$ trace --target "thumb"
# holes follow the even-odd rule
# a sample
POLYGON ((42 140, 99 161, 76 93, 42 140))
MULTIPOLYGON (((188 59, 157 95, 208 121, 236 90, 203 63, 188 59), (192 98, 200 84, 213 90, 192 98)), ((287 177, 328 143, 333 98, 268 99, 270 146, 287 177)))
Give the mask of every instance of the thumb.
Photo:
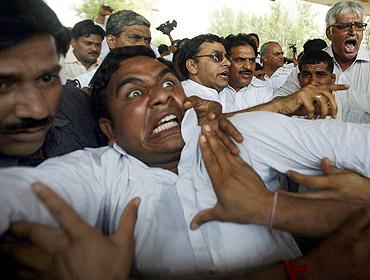
POLYGON ((196 214, 192 221, 190 225, 190 229, 192 230, 196 230, 203 224, 211 221, 216 220, 215 209, 216 208, 211 208, 200 211, 196 214))
POLYGON ((127 245, 126 241, 132 241, 132 246, 133 244, 133 236, 137 217, 137 213, 140 202, 140 198, 136 197, 130 201, 124 210, 123 214, 122 214, 119 222, 117 231, 111 237, 114 243, 118 245, 127 245))
POLYGON ((322 170, 325 175, 333 175, 343 173, 344 170, 341 169, 336 167, 332 166, 329 159, 327 158, 323 158, 321 162, 321 166, 322 170))

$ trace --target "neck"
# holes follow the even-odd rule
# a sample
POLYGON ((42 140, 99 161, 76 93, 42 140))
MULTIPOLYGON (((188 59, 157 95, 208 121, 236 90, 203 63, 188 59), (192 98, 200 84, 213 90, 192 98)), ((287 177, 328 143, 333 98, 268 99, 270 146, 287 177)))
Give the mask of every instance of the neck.
POLYGON ((275 68, 273 68, 267 65, 265 66, 264 64, 263 70, 265 74, 269 77, 270 77, 274 74, 273 73, 278 69, 274 67, 275 68))
POLYGON ((179 159, 171 162, 167 162, 162 164, 162 163, 150 165, 150 167, 153 167, 165 169, 170 171, 176 174, 178 174, 178 167, 179 159))

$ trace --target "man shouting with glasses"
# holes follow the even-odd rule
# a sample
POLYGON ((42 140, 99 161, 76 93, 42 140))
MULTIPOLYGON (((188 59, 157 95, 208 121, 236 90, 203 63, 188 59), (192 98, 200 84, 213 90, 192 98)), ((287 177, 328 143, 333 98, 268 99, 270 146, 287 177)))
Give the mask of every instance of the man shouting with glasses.
POLYGON ((365 122, 370 123, 370 100, 369 96, 370 90, 370 82, 369 78, 370 68, 370 51, 360 46, 363 37, 363 33, 367 25, 364 21, 365 15, 363 7, 358 3, 351 1, 343 1, 333 5, 326 15, 326 34, 332 45, 325 49, 334 59, 334 72, 337 78, 337 83, 342 83, 349 84, 350 88, 346 91, 337 92, 336 97, 342 105, 342 111, 343 121, 354 122, 358 123, 365 122))

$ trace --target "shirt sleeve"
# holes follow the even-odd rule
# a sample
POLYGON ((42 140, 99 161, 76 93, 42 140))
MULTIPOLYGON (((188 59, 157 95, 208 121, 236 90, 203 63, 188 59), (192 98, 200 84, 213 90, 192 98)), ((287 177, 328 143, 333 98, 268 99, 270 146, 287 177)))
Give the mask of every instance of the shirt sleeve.
POLYGON ((368 177, 370 176, 370 158, 368 157, 370 146, 370 125, 345 123, 333 120, 308 120, 296 118, 291 118, 278 114, 263 112, 253 112, 249 113, 239 114, 232 118, 233 122, 245 137, 244 142, 240 145, 241 155, 244 160, 251 165, 266 183, 268 183, 275 179, 279 173, 285 173, 289 170, 294 170, 304 174, 311 175, 321 174, 320 162, 322 158, 328 157, 333 164, 340 168, 347 168, 355 171, 368 177))
POLYGON ((289 75, 283 86, 279 88, 274 91, 274 97, 282 96, 286 96, 291 94, 295 92, 300 89, 300 87, 298 79, 298 68, 295 68, 289 75))
POLYGON ((36 168, 19 167, 15 168, 5 168, 0 170, 0 235, 8 228, 10 223, 18 221, 35 222, 56 225, 55 221, 50 215, 48 211, 32 192, 31 185, 34 182, 39 181, 48 185, 57 193, 88 223, 93 226, 98 224, 98 217, 99 212, 102 207, 105 193, 105 189, 101 174, 97 166, 97 161, 93 153, 86 152, 86 150, 72 153, 62 157, 53 158, 44 162, 36 168))

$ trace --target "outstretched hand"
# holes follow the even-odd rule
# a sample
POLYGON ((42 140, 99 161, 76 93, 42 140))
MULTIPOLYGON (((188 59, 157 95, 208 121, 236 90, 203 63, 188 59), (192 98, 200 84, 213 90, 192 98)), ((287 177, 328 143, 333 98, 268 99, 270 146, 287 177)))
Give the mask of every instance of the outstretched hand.
POLYGON ((105 236, 95 229, 83 222, 69 205, 47 186, 36 182, 32 186, 36 194, 55 218, 60 226, 59 230, 46 225, 25 223, 15 223, 10 228, 10 233, 18 239, 25 239, 32 242, 33 247, 17 244, 11 245, 7 244, 8 253, 23 266, 24 271, 18 271, 21 276, 26 272, 35 271, 39 278, 44 273, 46 279, 128 279, 133 259, 134 249, 133 233, 135 226, 138 207, 140 202, 139 198, 133 199, 127 206, 120 219, 117 231, 110 237, 105 236))
POLYGON ((370 179, 369 179, 349 170, 337 168, 331 165, 329 159, 325 158, 321 162, 321 167, 324 175, 318 176, 312 176, 304 175, 294 171, 288 171, 288 176, 296 182, 304 185, 310 188, 317 190, 317 192, 300 193, 300 197, 323 199, 330 199, 348 201, 369 204, 370 202, 370 179))
POLYGON ((231 139, 233 139, 240 143, 243 141, 243 136, 231 122, 227 118, 223 117, 222 112, 222 108, 220 104, 216 102, 202 99, 196 96, 189 96, 184 101, 184 109, 187 110, 191 108, 194 108, 198 118, 199 125, 204 125, 208 124, 215 132, 221 140, 226 147, 234 154, 239 153, 239 149, 231 139))
POLYGON ((200 225, 213 220, 234 222, 241 223, 261 223, 261 221, 267 221, 267 217, 272 200, 272 195, 266 188, 259 175, 237 155, 231 154, 225 146, 220 138, 209 126, 205 126, 203 130, 205 134, 200 136, 200 146, 204 162, 212 182, 213 187, 217 197, 217 202, 214 207, 200 211, 193 219, 190 226, 192 230, 197 229, 200 225))
POLYGON ((341 90, 345 90, 349 88, 347 85, 334 84, 332 85, 322 85, 318 86, 310 84, 304 87, 298 91, 290 95, 273 100, 279 104, 279 112, 286 115, 300 115, 305 116, 310 119, 317 117, 324 118, 329 115, 335 118, 337 113, 337 105, 333 96, 332 91, 341 90))

